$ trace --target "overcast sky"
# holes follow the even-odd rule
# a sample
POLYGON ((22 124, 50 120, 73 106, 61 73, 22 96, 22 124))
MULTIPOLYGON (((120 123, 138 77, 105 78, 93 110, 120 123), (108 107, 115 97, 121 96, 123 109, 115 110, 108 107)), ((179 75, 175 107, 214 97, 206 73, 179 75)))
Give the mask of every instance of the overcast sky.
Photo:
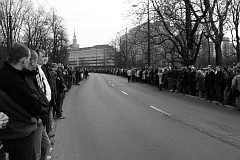
POLYGON ((80 47, 90 47, 95 45, 108 44, 111 40, 115 38, 118 32, 125 29, 125 28, 130 26, 130 22, 126 20, 125 16, 124 16, 129 8, 130 4, 125 1, 127 0, 34 0, 38 6, 37 2, 42 5, 46 8, 54 7, 57 15, 58 15, 64 18, 70 42, 72 44, 74 29, 75 27, 75 32, 77 37, 77 41, 80 47))

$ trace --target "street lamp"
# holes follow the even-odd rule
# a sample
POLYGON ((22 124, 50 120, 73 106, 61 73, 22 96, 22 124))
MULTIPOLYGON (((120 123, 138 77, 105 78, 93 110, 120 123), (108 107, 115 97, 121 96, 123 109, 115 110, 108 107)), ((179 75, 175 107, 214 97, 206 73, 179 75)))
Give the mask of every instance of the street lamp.
MULTIPOLYGON (((147 64, 149 68, 151 65, 151 52, 150 49, 151 51, 150 44, 150 13, 149 9, 150 11, 149 6, 149 0, 147 2, 147 64)), ((135 5, 132 5, 132 7, 137 7, 138 5, 139 4, 135 5)), ((142 3, 141 1, 140 3, 142 3)))
POLYGON ((12 5, 11 7, 12 3, 12 0, 10 0, 9 7, 9 12, 7 18, 8 22, 7 20, 8 24, 6 25, 8 25, 7 32, 7 50, 9 54, 10 50, 10 49, 12 45, 12 20, 11 9, 12 5))
POLYGON ((128 38, 127 31, 127 27, 126 30, 126 35, 125 33, 126 37, 125 45, 126 49, 125 50, 126 54, 126 58, 128 55, 127 51, 128 52, 127 48, 128 46, 127 42, 128 38))

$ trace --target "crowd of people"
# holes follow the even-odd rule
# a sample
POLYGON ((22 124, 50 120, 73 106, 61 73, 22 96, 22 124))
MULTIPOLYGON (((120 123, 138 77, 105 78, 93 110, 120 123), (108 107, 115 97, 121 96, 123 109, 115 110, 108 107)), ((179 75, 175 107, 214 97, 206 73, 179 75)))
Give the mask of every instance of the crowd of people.
POLYGON ((40 49, 33 50, 22 44, 14 44, 10 49, 6 63, 5 61, 0 71, 0 149, 0 160, 6 160, 6 153, 8 153, 8 160, 46 160, 49 152, 52 141, 50 139, 55 136, 53 132, 53 125, 54 119, 64 119, 62 106, 66 92, 74 85, 79 85, 81 80, 88 77, 88 70, 86 69, 77 68, 73 69, 67 66, 64 66, 60 63, 48 63, 48 56, 44 50, 40 49))
POLYGON ((229 66, 227 69, 220 66, 213 67, 209 65, 206 69, 197 69, 193 66, 189 68, 184 67, 180 68, 172 68, 168 67, 162 68, 158 67, 154 68, 149 67, 126 69, 104 69, 90 70, 78 67, 74 68, 64 66, 60 63, 48 63, 48 56, 44 50, 40 49, 33 50, 22 44, 14 44, 10 49, 7 60, 0 70, 0 160, 6 160, 5 152, 9 153, 9 160, 46 160, 51 144, 50 138, 54 136, 53 129, 53 123, 54 119, 64 119, 62 106, 66 92, 74 85, 80 85, 80 80, 88 78, 88 72, 97 72, 111 74, 128 78, 128 83, 132 82, 145 83, 159 88, 159 90, 165 90, 187 94, 204 98, 209 101, 215 101, 222 104, 235 105, 237 110, 240 110, 240 63, 235 66, 229 66))
POLYGON ((209 64, 206 68, 198 69, 193 66, 189 67, 190 68, 184 67, 173 67, 175 68, 166 67, 162 68, 158 67, 154 68, 150 67, 137 68, 125 69, 118 68, 110 69, 105 69, 93 70, 97 72, 117 75, 120 76, 127 77, 128 82, 136 82, 145 83, 159 88, 159 90, 165 90, 173 92, 181 93, 199 97, 199 98, 203 98, 209 101, 213 101, 219 104, 230 105, 235 106, 238 111, 240 110, 240 96, 239 92, 240 88, 240 62, 235 66, 223 67, 219 66, 213 67, 209 64))

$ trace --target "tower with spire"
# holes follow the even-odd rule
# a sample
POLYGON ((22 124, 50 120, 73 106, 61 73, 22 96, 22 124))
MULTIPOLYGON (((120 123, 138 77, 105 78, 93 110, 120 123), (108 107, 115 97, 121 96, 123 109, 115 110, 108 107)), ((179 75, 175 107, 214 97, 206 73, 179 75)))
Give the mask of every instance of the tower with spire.
POLYGON ((75 50, 78 49, 79 49, 79 44, 77 44, 77 40, 75 32, 75 27, 74 30, 73 41, 73 45, 72 43, 71 48, 75 50))

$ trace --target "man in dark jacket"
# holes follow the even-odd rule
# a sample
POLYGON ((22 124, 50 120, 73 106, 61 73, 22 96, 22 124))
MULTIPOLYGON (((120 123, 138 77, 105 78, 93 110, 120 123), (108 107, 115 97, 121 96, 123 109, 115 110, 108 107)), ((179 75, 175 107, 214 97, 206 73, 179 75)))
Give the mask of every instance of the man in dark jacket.
POLYGON ((29 86, 35 94, 36 94, 40 101, 42 106, 42 111, 40 115, 40 117, 38 121, 38 126, 36 131, 35 132, 35 136, 34 141, 35 139, 35 144, 36 160, 45 160, 47 157, 48 152, 50 148, 50 141, 44 126, 46 126, 48 122, 50 106, 48 99, 47 99, 45 94, 42 90, 38 85, 37 78, 36 78, 39 73, 38 74, 37 63, 38 57, 37 53, 33 50, 29 50, 31 51, 31 55, 30 62, 27 69, 25 77, 25 79, 29 86))
POLYGON ((50 72, 52 79, 52 87, 53 85, 52 92, 52 99, 54 99, 53 110, 53 117, 57 116, 56 115, 57 95, 57 88, 56 84, 57 80, 57 75, 58 65, 55 63, 51 63, 50 68, 50 72))
POLYGON ((63 113, 62 107, 65 94, 65 92, 67 89, 67 88, 64 82, 63 73, 61 66, 59 66, 57 71, 56 86, 57 93, 56 108, 56 118, 60 119, 64 119, 65 117, 62 116, 62 111, 63 113))
POLYGON ((214 71, 211 66, 208 66, 208 71, 205 76, 205 85, 207 97, 206 100, 208 100, 212 101, 215 96, 215 90, 214 86, 215 80, 215 75, 214 71))
POLYGON ((235 98, 232 94, 231 90, 232 80, 235 76, 236 75, 236 71, 235 73, 232 67, 229 67, 228 70, 226 78, 226 87, 224 91, 224 104, 233 105, 233 103, 235 99, 235 98))
POLYGON ((196 70, 194 66, 191 67, 191 72, 189 74, 189 82, 191 95, 194 96, 196 95, 196 70))
POLYGON ((188 90, 189 76, 188 69, 185 67, 179 72, 178 77, 178 82, 179 92, 181 93, 188 94, 188 90))
POLYGON ((221 67, 219 66, 217 66, 216 69, 217 72, 215 76, 215 86, 216 94, 217 98, 220 103, 223 103, 224 99, 223 94, 224 91, 226 86, 225 81, 225 76, 223 72, 221 67))
MULTIPOLYGON (((5 62, 3 67, 0 73, 0 89, 6 93, 15 103, 19 105, 18 109, 22 110, 21 116, 11 117, 14 115, 16 115, 11 108, 2 108, 13 113, 8 113, 4 111, 9 117, 9 123, 6 129, 2 130, 7 134, 2 133, 1 138, 3 142, 4 148, 9 154, 9 160, 31 160, 35 158, 34 147, 34 132, 37 127, 36 118, 34 123, 30 121, 35 119, 32 118, 39 115, 42 109, 41 104, 36 95, 32 91, 28 85, 25 80, 25 74, 24 70, 29 66, 29 60, 31 56, 29 49, 25 45, 19 44, 14 44, 11 48, 9 53, 8 62, 5 62), (23 126, 26 128, 23 133, 15 132, 17 130, 12 130, 8 127, 12 125, 19 129, 23 126), (4 137, 6 139, 2 139, 4 137), (16 119, 21 118, 23 119, 16 119)), ((2 103, 0 107, 3 107, 2 103)))

